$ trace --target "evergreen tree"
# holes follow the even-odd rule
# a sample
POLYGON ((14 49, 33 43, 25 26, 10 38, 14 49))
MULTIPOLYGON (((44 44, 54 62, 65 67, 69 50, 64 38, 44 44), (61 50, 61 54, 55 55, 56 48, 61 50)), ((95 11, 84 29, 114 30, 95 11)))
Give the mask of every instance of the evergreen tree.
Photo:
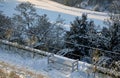
MULTIPOLYGON (((82 19, 79 19, 77 16, 76 19, 71 23, 71 27, 69 32, 68 30, 66 37, 67 37, 66 40, 68 43, 66 43, 66 47, 69 48, 74 49, 73 54, 75 54, 79 56, 83 55, 81 56, 88 55, 87 51, 88 50, 84 48, 86 47, 80 47, 80 45, 88 45, 89 43, 87 33, 87 28, 88 24, 87 20, 87 16, 88 15, 84 14, 82 15, 82 19)), ((80 60, 80 57, 74 56, 73 57, 73 58, 77 58, 78 59, 79 58, 80 60)))
MULTIPOLYGON (((108 28, 104 28, 102 31, 102 37, 104 37, 108 40, 104 41, 106 40, 102 40, 105 42, 104 45, 106 43, 107 44, 106 49, 113 52, 118 53, 120 53, 120 9, 119 11, 120 3, 119 5, 120 2, 116 0, 115 0, 111 6, 110 8, 112 9, 111 13, 110 14, 110 19, 109 19, 105 22, 108 26, 108 28)), ((107 56, 112 58, 116 60, 120 59, 118 58, 119 56, 120 55, 116 55, 110 54, 108 55, 107 56)))
POLYGON ((97 29, 95 29, 95 26, 94 21, 91 20, 88 24, 87 31, 87 35, 89 38, 89 46, 93 47, 97 47, 98 43, 97 38, 98 40, 97 29))
POLYGON ((109 47, 111 51, 116 51, 120 53, 120 7, 119 9, 120 5, 120 2, 118 0, 114 0, 116 1, 113 1, 112 7, 111 7, 113 10, 110 16, 110 21, 112 21, 110 27, 109 26, 110 36, 110 46, 109 47))

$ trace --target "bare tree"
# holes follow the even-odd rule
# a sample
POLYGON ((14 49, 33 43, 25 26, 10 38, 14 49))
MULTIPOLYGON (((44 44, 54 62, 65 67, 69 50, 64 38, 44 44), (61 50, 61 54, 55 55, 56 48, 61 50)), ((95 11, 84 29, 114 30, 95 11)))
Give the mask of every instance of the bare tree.
POLYGON ((22 3, 17 6, 16 6, 15 10, 16 10, 18 14, 14 14, 14 18, 12 19, 18 24, 16 25, 20 25, 24 28, 22 28, 23 30, 28 29, 30 29, 28 28, 34 26, 35 20, 36 20, 38 15, 37 16, 36 9, 35 10, 34 5, 28 2, 24 2, 26 3, 22 3))

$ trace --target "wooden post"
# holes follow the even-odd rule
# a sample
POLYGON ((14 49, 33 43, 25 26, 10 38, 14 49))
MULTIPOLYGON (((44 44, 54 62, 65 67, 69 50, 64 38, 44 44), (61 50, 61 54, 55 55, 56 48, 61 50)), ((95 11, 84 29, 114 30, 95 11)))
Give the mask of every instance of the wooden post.
POLYGON ((50 56, 49 54, 47 58, 47 62, 49 65, 49 60, 50 56))
POLYGON ((77 58, 77 71, 78 69, 78 62, 79 60, 77 58))
POLYGON ((74 61, 72 64, 72 72, 74 72, 74 61))

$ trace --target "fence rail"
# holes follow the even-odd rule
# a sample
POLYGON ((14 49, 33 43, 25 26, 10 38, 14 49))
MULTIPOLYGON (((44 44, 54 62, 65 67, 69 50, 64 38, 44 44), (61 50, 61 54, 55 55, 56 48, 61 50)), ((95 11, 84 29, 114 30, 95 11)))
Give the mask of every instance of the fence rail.
MULTIPOLYGON (((34 54, 33 55, 33 57, 37 54, 41 56, 42 58, 42 56, 46 56, 50 54, 51 53, 49 53, 45 51, 43 51, 36 49, 26 46, 17 44, 18 43, 13 43, 5 40, 1 40, 0 38, 0 43, 1 47, 0 48, 6 48, 10 50, 10 49, 15 50, 16 49, 23 50, 26 52, 34 54), (13 47, 14 49, 12 49, 13 47)), ((20 52, 17 50, 16 50, 16 51, 20 52)))
MULTIPOLYGON (((43 51, 35 49, 21 45, 14 43, 4 40, 0 40, 0 48, 3 49, 1 48, 5 49, 4 48, 9 50, 10 48, 11 50, 11 46, 13 48, 17 48, 16 49, 18 53, 18 49, 20 50, 24 50, 26 51, 22 53, 28 52, 31 53, 32 53, 35 58, 35 54, 39 54, 42 58, 43 57, 50 55, 52 53, 50 53, 43 51)), ((97 66, 97 70, 99 70, 101 72, 106 74, 106 73, 110 75, 114 75, 116 77, 120 77, 120 72, 114 71, 114 70, 101 67, 97 66)), ((88 67, 94 67, 94 65, 90 64, 92 65, 88 65, 88 67)), ((80 64, 81 64, 80 60, 79 63, 80 64)), ((13 50, 14 49, 12 49, 12 50, 13 50)))

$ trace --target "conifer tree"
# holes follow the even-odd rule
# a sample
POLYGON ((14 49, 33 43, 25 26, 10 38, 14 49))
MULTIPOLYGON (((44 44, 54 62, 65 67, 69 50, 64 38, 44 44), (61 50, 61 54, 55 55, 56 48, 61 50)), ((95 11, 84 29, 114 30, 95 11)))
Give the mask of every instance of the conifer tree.
MULTIPOLYGON (((116 53, 120 53, 120 7, 119 9, 120 5, 120 2, 116 0, 114 1, 113 2, 110 8, 111 8, 111 13, 109 14, 110 16, 110 18, 105 22, 108 26, 108 28, 104 28, 102 31, 102 36, 106 38, 107 39, 105 43, 103 44, 107 43, 106 48, 108 50, 116 53)), ((119 58, 119 55, 115 55, 109 54, 108 58, 109 57, 110 57, 116 60, 119 60, 118 56, 119 58)))
MULTIPOLYGON (((66 47, 69 48, 74 49, 73 55, 74 54, 75 54, 79 56, 81 56, 88 55, 87 51, 88 50, 83 47, 80 47, 80 45, 88 45, 89 41, 88 42, 87 29, 88 24, 87 19, 87 15, 85 14, 83 14, 81 20, 79 17, 75 17, 77 18, 72 22, 71 21, 71 26, 70 31, 68 31, 66 36, 66 38, 67 36, 66 41, 70 43, 66 43, 66 47)), ((73 58, 77 58, 78 59, 79 58, 80 60, 80 57, 73 56, 73 58)))

